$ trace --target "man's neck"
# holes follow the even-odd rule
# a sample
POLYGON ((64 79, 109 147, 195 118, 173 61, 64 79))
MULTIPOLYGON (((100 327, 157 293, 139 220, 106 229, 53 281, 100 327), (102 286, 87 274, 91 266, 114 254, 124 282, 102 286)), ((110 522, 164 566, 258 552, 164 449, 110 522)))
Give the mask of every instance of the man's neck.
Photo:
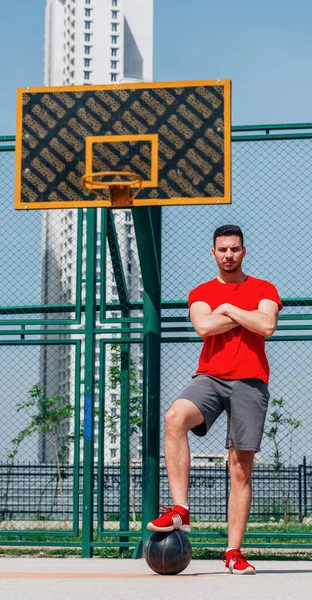
POLYGON ((223 284, 232 283, 238 283, 236 284, 242 283, 245 281, 247 276, 241 271, 233 273, 229 273, 219 272, 219 276, 217 278, 220 283, 225 283, 223 284))

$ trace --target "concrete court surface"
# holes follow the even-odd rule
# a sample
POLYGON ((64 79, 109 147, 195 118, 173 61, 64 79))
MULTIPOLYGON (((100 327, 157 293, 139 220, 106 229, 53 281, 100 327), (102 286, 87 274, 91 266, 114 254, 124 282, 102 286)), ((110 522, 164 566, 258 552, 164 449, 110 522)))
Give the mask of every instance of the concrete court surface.
POLYGON ((257 575, 243 576, 235 576, 226 574, 221 561, 211 560, 193 560, 184 572, 176 576, 166 577, 155 574, 149 569, 144 560, 123 559, 39 558, 0 558, 0 596, 1 600, 115 600, 163 600, 167 599, 188 600, 197 599, 222 600, 285 600, 289 599, 312 600, 312 561, 254 561, 257 571, 257 575))

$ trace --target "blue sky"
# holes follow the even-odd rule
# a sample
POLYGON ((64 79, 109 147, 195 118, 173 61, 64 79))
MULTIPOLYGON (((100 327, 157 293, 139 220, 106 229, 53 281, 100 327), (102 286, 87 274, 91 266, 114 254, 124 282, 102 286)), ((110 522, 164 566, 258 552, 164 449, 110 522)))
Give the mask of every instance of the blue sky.
MULTIPOLYGON (((218 3, 207 0, 154 0, 155 12, 154 51, 154 79, 160 81, 187 79, 202 79, 231 78, 233 87, 233 124, 305 122, 311 121, 312 91, 311 62, 312 50, 311 26, 312 18, 312 3, 308 0, 262 0, 256 3, 249 0, 224 0, 218 3)), ((0 135, 15 134, 15 91, 17 87, 41 85, 43 81, 44 16, 45 0, 11 0, 2 3, 0 29, 2 52, 0 67, 2 86, 0 101, 0 135)))

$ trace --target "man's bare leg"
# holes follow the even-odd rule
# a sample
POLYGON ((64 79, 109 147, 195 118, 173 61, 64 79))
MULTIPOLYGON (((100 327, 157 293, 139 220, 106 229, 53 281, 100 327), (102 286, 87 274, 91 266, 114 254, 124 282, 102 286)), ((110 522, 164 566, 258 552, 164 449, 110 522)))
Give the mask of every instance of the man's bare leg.
POLYGON ((248 520, 252 495, 251 478, 255 452, 251 451, 244 451, 231 447, 229 451, 229 464, 231 480, 231 485, 228 509, 228 547, 240 549, 244 536, 248 520))
POLYGON ((166 422, 164 446, 166 466, 167 470, 170 488, 174 504, 188 505, 188 496, 190 467, 190 452, 187 434, 189 430, 204 422, 204 418, 201 412, 193 402, 185 399, 178 399, 171 406, 166 415, 166 422))

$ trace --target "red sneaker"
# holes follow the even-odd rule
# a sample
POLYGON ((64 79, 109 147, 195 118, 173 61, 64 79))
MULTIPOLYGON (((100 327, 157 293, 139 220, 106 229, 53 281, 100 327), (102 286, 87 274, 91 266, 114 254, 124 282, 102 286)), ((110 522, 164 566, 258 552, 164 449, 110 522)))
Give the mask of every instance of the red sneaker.
POLYGON ((163 514, 158 518, 148 523, 147 529, 154 531, 165 532, 170 532, 176 529, 185 532, 191 532, 189 510, 186 509, 179 505, 175 505, 173 509, 164 506, 160 506, 160 509, 163 514))
POLYGON ((255 574, 257 569, 249 563, 244 555, 237 549, 233 549, 227 551, 222 558, 223 562, 225 562, 225 566, 228 571, 228 573, 233 574, 241 575, 248 574, 255 574))

